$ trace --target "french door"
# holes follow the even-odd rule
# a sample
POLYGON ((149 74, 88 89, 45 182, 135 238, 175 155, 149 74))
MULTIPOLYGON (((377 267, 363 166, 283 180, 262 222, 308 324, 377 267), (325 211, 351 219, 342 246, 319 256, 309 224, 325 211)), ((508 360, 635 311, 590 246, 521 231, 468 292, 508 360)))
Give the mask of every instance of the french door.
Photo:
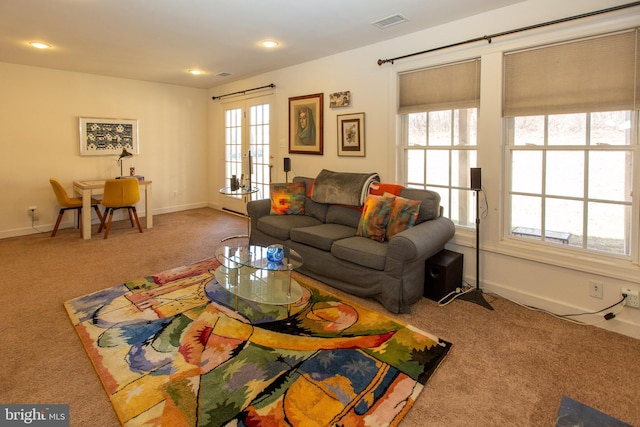
POLYGON ((224 104, 225 148, 225 181, 224 186, 230 186, 232 176, 239 180, 241 185, 250 185, 258 189, 257 193, 247 195, 229 196, 224 196, 222 202, 222 208, 236 212, 246 214, 246 204, 249 200, 267 198, 269 197, 269 186, 271 179, 271 157, 270 153, 271 131, 271 116, 273 100, 273 95, 241 100, 224 104))

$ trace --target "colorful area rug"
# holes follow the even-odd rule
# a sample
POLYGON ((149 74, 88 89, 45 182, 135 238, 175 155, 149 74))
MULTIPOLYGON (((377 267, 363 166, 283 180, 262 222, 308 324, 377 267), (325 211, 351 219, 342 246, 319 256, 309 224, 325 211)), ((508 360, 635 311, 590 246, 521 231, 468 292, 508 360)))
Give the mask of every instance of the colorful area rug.
POLYGON ((305 425, 374 426, 397 425, 410 408, 430 377, 449 351, 451 344, 383 315, 300 282, 303 287, 303 299, 291 306, 262 305, 236 298, 218 284, 213 274, 218 262, 212 259, 147 277, 65 302, 65 307, 123 425, 128 426, 266 426, 305 425))

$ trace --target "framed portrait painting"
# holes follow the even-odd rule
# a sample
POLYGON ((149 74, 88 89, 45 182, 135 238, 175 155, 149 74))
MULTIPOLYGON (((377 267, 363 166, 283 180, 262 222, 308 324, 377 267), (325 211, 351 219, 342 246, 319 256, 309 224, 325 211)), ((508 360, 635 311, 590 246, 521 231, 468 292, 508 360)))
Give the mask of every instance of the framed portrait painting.
POLYGON ((364 113, 354 113, 356 114, 337 115, 338 127, 338 155, 341 156, 365 157, 365 136, 364 113))
POLYGON ((81 118, 79 120, 80 150, 80 155, 85 156, 114 155, 118 155, 125 149, 133 154, 139 154, 138 133, 138 120, 130 119, 88 118, 81 118))
POLYGON ((323 93, 309 95, 289 98, 289 153, 310 154, 323 155, 323 93))

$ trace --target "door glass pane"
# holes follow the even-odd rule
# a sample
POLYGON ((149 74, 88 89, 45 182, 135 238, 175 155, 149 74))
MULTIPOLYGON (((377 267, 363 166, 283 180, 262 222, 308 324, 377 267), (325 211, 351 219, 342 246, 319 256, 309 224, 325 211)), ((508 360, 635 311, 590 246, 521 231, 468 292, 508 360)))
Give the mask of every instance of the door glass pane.
POLYGON ((230 180, 234 174, 237 179, 241 178, 243 172, 242 167, 242 111, 240 108, 230 109, 225 111, 225 186, 230 186, 230 180))
POLYGON ((252 185, 258 188, 259 191, 255 198, 264 198, 269 197, 270 169, 270 143, 269 104, 251 105, 249 111, 249 115, 250 119, 249 123, 250 145, 249 150, 251 151, 252 159, 251 171, 252 185))
POLYGON ((584 191, 584 157, 585 155, 583 151, 547 151, 546 178, 546 193, 550 195, 577 197, 583 197, 584 191))

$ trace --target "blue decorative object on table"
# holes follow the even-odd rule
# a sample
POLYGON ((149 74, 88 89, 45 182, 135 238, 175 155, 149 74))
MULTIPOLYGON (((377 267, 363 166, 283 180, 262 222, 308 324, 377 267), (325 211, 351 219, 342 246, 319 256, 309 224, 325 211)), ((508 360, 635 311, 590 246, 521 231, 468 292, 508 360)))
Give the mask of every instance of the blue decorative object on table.
POLYGON ((282 246, 278 245, 272 245, 268 247, 267 248, 267 257, 268 261, 276 263, 281 263, 284 257, 284 250, 282 246))

